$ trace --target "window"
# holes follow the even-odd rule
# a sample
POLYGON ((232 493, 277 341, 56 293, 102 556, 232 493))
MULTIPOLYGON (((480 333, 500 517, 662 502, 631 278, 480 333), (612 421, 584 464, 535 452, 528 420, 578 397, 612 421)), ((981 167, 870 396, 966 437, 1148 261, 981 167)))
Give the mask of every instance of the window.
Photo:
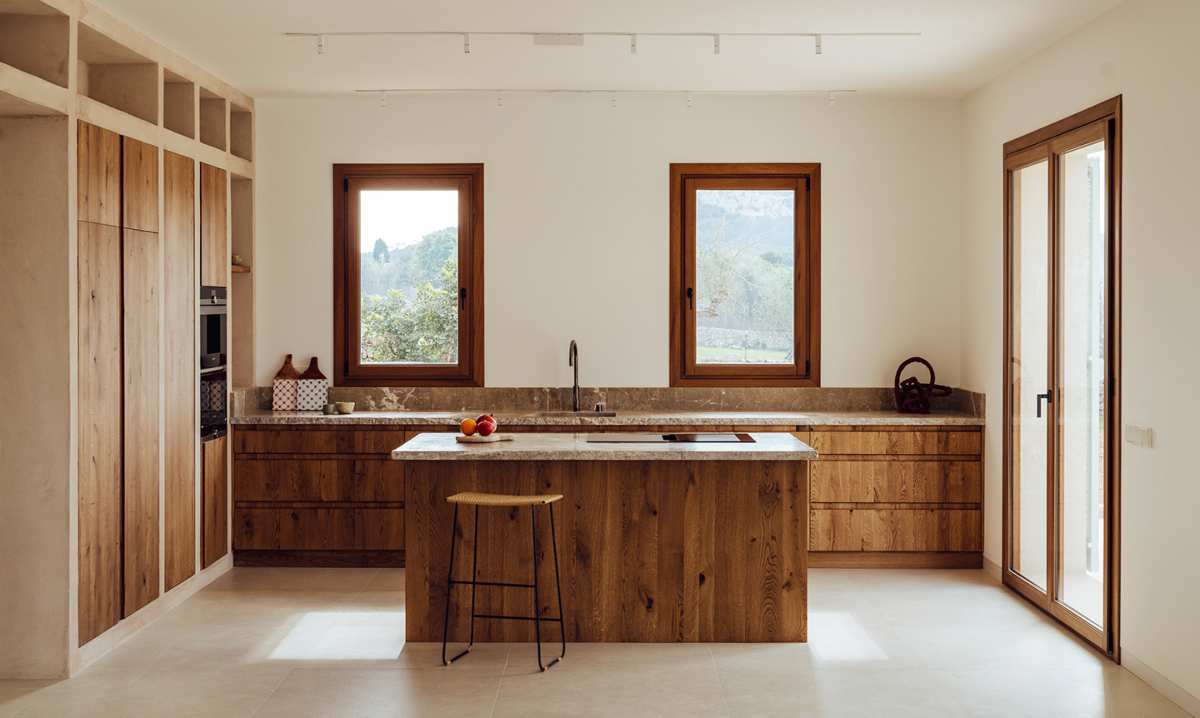
POLYGON ((672 386, 819 386, 819 246, 820 164, 671 164, 671 194, 670 351, 672 386))
POLYGON ((415 165, 408 164, 334 164, 334 382, 343 386, 483 386, 483 165, 475 164, 415 165))

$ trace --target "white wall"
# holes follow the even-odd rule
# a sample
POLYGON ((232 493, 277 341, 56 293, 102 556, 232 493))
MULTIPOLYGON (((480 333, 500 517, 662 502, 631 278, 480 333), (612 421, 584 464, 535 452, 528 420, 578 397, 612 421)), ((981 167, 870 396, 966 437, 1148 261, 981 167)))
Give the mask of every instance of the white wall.
POLYGON ((1200 4, 1192 0, 1131 0, 968 97, 963 106, 963 385, 988 394, 986 556, 999 563, 1001 555, 1002 211, 1001 144, 1120 93, 1124 99, 1124 318, 1124 423, 1153 427, 1157 439, 1153 449, 1123 445, 1122 540, 1122 642, 1124 651, 1195 696, 1200 696, 1200 624, 1194 611, 1200 591, 1200 534, 1194 530, 1200 499, 1194 447, 1200 428, 1200 383, 1196 377, 1200 330, 1196 317, 1200 302, 1196 273, 1200 263, 1196 193, 1200 151, 1195 132, 1200 111, 1200 46, 1194 33, 1200 25, 1200 4))
POLYGON ((396 96, 384 110, 374 98, 262 99, 257 102, 256 383, 268 384, 284 354, 317 355, 326 368, 332 367, 331 164, 343 162, 483 162, 486 166, 486 383, 490 386, 569 385, 566 348, 572 337, 581 345, 583 384, 607 386, 666 386, 668 382, 668 165, 674 161, 821 161, 823 174, 823 383, 827 386, 889 386, 897 363, 911 354, 925 355, 936 365, 942 383, 959 384, 959 104, 952 101, 898 101, 843 98, 830 108, 823 97, 695 97, 691 110, 682 97, 620 96, 614 109, 608 96, 507 96, 499 108, 494 96, 396 96))

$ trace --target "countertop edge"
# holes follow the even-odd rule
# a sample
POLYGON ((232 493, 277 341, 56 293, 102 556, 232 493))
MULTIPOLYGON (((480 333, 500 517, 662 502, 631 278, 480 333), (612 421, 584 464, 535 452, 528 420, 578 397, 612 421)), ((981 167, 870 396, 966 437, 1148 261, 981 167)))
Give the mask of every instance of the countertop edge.
MULTIPOLYGON (((631 412, 613 417, 556 417, 497 412, 496 417, 501 426, 544 427, 631 427, 669 425, 756 426, 791 425, 798 426, 946 426, 981 427, 985 425, 985 418, 961 414, 910 415, 888 412, 679 412, 631 412)), ((465 411, 443 412, 358 412, 346 415, 327 415, 317 412, 264 412, 230 416, 229 423, 234 426, 309 425, 344 426, 435 426, 456 427, 462 418, 475 416, 482 412, 465 411)))

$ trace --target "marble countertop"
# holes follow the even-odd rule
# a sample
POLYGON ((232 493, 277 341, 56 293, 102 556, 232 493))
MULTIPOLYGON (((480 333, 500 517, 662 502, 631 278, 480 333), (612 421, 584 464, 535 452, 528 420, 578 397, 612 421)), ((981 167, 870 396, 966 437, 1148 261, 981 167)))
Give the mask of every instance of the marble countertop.
MULTIPOLYGON (((901 414, 893 411, 729 411, 709 412, 660 410, 656 411, 618 411, 617 415, 609 417, 542 414, 516 411, 493 412, 500 426, 545 426, 549 427, 707 425, 720 426, 956 426, 983 426, 984 418, 962 413, 933 413, 926 415, 901 414)), ((229 423, 237 425, 392 425, 457 426, 462 418, 479 416, 483 411, 363 411, 347 415, 325 415, 319 412, 274 412, 267 410, 258 410, 231 417, 229 423)))
POLYGON ((537 433, 512 434, 512 440, 481 444, 464 444, 456 441, 456 433, 422 433, 391 452, 391 459, 413 461, 526 461, 549 460, 566 461, 707 460, 811 460, 817 458, 817 452, 789 433, 750 433, 755 442, 737 443, 589 443, 586 433, 563 434, 537 433))

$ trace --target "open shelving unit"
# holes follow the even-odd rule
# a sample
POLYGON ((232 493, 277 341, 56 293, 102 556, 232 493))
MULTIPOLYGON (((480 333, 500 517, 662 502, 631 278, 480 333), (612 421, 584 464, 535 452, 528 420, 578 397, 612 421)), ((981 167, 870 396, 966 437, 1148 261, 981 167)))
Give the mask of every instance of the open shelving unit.
POLYGON ((237 157, 249 161, 253 161, 253 116, 250 110, 231 102, 230 109, 230 152, 237 157))
POLYGON ((0 62, 66 89, 69 81, 70 18, 56 9, 37 0, 0 0, 0 62))
POLYGON ((228 111, 228 104, 225 98, 202 86, 199 92, 199 137, 201 142, 205 144, 223 151, 228 150, 227 137, 228 111))
POLYGON ((87 25, 80 22, 78 32, 79 93, 99 102, 155 125, 159 125, 159 85, 157 64, 87 25))
POLYGON ((253 387, 254 358, 254 278, 252 270, 254 263, 254 209, 253 180, 231 173, 230 188, 230 208, 231 256, 235 255, 241 258, 243 265, 231 267, 231 320, 230 335, 231 339, 230 380, 233 387, 253 387))
POLYGON ((163 73, 163 126, 167 129, 189 138, 196 139, 196 87, 194 83, 183 76, 164 68, 163 73))

